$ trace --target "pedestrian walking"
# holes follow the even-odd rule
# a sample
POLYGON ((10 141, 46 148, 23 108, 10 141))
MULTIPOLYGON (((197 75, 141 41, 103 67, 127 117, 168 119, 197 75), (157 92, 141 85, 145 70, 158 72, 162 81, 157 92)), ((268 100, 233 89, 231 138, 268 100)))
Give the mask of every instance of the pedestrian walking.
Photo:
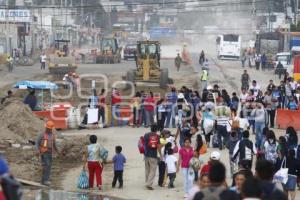
POLYGON ((116 146, 115 149, 115 153, 116 153, 113 158, 112 161, 114 165, 114 176, 112 184, 112 188, 115 188, 117 180, 119 183, 119 188, 123 188, 123 178, 124 164, 126 163, 126 159, 124 155, 122 153, 122 146, 116 146))
POLYGON ((241 83, 242 87, 240 88, 248 90, 249 89, 250 77, 247 71, 248 70, 244 70, 243 74, 241 76, 241 83))
POLYGON ((171 92, 167 94, 167 100, 166 111, 167 111, 166 126, 168 128, 176 128, 175 120, 176 118, 176 111, 177 95, 176 88, 172 87, 171 90, 171 92))
POLYGON ((101 93, 100 93, 98 98, 99 102, 98 109, 98 121, 99 121, 101 117, 102 124, 103 129, 104 128, 108 127, 106 125, 105 108, 106 110, 106 91, 105 89, 101 89, 101 93))
POLYGON ((146 97, 144 101, 144 105, 146 121, 145 127, 148 127, 154 123, 154 117, 155 105, 155 101, 153 95, 153 94, 154 93, 150 92, 149 96, 146 97))
POLYGON ((216 115, 216 122, 217 126, 216 126, 218 138, 219 149, 222 150, 225 144, 226 146, 229 144, 227 144, 229 137, 228 131, 227 130, 227 126, 230 116, 230 110, 227 106, 223 105, 221 105, 217 107, 215 111, 216 115), (222 139, 223 137, 223 141, 222 139))
POLYGON ((260 149, 262 142, 262 133, 264 128, 268 126, 268 120, 267 116, 268 116, 266 111, 261 103, 257 103, 255 108, 252 111, 251 115, 254 119, 255 123, 255 134, 256 146, 259 150, 260 149))
POLYGON ((52 132, 55 128, 54 122, 49 120, 46 124, 45 127, 45 131, 44 133, 39 135, 36 141, 36 149, 41 159, 42 169, 42 175, 41 184, 49 186, 51 185, 50 179, 53 156, 54 152, 59 153, 56 143, 56 135, 52 132))
POLYGON ((204 68, 202 68, 202 72, 200 78, 202 91, 203 90, 207 88, 208 75, 208 71, 204 68))
POLYGON ((169 181, 168 188, 174 188, 174 182, 176 178, 176 174, 178 171, 177 165, 178 161, 176 157, 173 154, 173 149, 169 148, 167 152, 169 154, 166 157, 165 161, 167 169, 167 174, 169 178, 169 181))
POLYGON ((149 190, 154 190, 153 185, 154 179, 156 175, 158 159, 158 151, 160 155, 160 157, 162 157, 160 149, 161 149, 160 141, 159 139, 159 135, 157 135, 158 128, 156 124, 152 124, 151 127, 151 132, 147 133, 144 135, 145 149, 145 154, 144 152, 145 160, 145 176, 146 188, 149 190))
POLYGON ((175 59, 175 66, 178 72, 180 69, 180 65, 181 67, 182 60, 179 53, 178 53, 175 59))
POLYGON ((183 175, 184 183, 184 198, 186 198, 188 197, 188 193, 192 187, 193 186, 194 174, 193 170, 189 165, 190 161, 192 158, 194 154, 193 148, 191 146, 191 141, 189 138, 185 138, 184 141, 184 147, 180 149, 179 153, 178 170, 180 166, 183 175))
POLYGON ((266 69, 267 59, 266 55, 264 53, 261 57, 261 66, 262 70, 265 70, 266 69))
POLYGON ((257 53, 255 55, 255 62, 256 70, 259 70, 260 69, 261 59, 261 55, 257 53))
POLYGON ((98 143, 97 142, 97 137, 96 135, 92 135, 89 137, 90 143, 87 147, 86 146, 83 157, 84 163, 85 168, 87 166, 89 174, 89 188, 93 188, 94 186, 94 179, 96 175, 96 187, 100 190, 102 190, 102 182, 103 162, 100 156, 100 153, 102 148, 100 144, 98 143))
POLYGON ((236 163, 244 162, 245 164, 246 169, 251 169, 252 167, 253 156, 256 155, 257 152, 255 146, 251 140, 249 138, 249 130, 248 132, 247 130, 243 132, 243 136, 241 140, 237 142, 234 148, 234 149, 231 160, 236 163))
POLYGON ((7 68, 8 68, 8 72, 10 72, 10 74, 13 70, 13 66, 14 68, 13 63, 13 58, 9 55, 6 60, 7 68))
POLYGON ((205 54, 203 50, 202 50, 200 54, 199 61, 199 63, 202 67, 205 60, 205 54))
POLYGON ((246 55, 245 50, 242 54, 241 58, 242 68, 246 67, 245 66, 245 64, 247 57, 246 59, 246 55))
POLYGON ((278 74, 279 79, 281 80, 282 75, 286 74, 285 73, 284 67, 283 66, 281 62, 279 61, 276 67, 276 70, 278 74))
POLYGON ((45 70, 46 65, 47 57, 44 52, 43 54, 42 52, 42 55, 40 57, 41 69, 44 70, 45 70))

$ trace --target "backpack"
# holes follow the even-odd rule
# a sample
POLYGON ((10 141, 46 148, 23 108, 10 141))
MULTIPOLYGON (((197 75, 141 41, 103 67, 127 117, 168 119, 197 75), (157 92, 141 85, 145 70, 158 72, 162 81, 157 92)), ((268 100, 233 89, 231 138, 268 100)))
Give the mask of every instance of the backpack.
POLYGON ((6 200, 21 200, 23 195, 23 193, 21 185, 13 176, 7 175, 3 175, 5 176, 1 176, 1 184, 3 192, 6 198, 6 200))
POLYGON ((155 133, 153 133, 149 135, 149 137, 148 144, 147 144, 149 148, 154 149, 158 148, 159 140, 159 136, 155 133))
POLYGON ((203 196, 202 200, 221 200, 221 196, 220 198, 221 193, 225 191, 226 189, 223 187, 218 187, 214 188, 206 188, 201 191, 201 192, 203 195, 203 196))
POLYGON ((275 142, 275 144, 271 144, 267 141, 269 144, 267 148, 265 150, 265 159, 272 162, 274 164, 275 164, 278 156, 277 151, 277 146, 275 142))
POLYGON ((145 148, 144 144, 145 146, 145 141, 143 136, 141 136, 138 142, 138 147, 140 154, 144 154, 145 152, 145 148))
POLYGON ((240 156, 240 160, 252 160, 254 152, 253 151, 253 145, 252 141, 251 141, 247 139, 245 141, 244 139, 240 141, 239 146, 240 156))

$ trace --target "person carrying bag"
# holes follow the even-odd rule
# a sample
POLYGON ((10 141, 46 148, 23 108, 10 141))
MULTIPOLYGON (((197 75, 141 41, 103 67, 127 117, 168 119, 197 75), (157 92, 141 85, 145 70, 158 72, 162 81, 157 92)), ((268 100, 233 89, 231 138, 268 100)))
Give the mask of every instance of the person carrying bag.
POLYGON ((284 157, 281 163, 280 169, 275 173, 274 178, 273 178, 275 182, 277 182, 281 183, 286 184, 288 180, 288 168, 286 168, 286 157, 284 157))

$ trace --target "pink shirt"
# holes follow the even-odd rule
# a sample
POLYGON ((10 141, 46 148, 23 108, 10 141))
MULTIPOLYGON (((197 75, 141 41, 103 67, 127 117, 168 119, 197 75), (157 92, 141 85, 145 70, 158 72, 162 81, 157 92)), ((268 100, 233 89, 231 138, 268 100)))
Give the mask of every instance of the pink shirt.
POLYGON ((194 152, 192 147, 187 150, 185 148, 181 148, 179 151, 179 155, 180 155, 182 160, 181 167, 182 168, 189 168, 189 163, 191 159, 193 156, 194 152))

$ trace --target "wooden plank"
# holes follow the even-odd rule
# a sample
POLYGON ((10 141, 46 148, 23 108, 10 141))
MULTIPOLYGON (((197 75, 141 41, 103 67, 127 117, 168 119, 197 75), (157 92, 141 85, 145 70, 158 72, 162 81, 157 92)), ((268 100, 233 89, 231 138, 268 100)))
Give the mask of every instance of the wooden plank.
POLYGON ((48 187, 39 183, 27 180, 17 178, 17 179, 21 184, 26 185, 32 186, 39 187, 47 188, 48 187))

